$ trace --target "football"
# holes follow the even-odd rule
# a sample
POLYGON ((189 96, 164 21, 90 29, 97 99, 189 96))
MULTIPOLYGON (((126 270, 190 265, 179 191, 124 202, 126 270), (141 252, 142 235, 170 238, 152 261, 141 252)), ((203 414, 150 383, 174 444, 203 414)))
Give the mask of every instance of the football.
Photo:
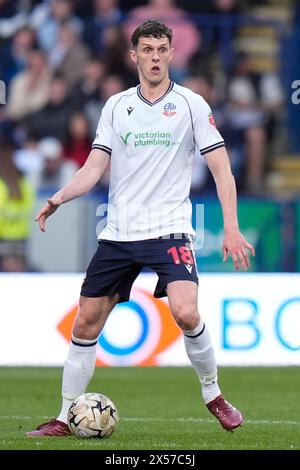
POLYGON ((119 419, 117 409, 113 402, 109 398, 102 394, 98 393, 86 393, 76 398, 69 409, 68 416, 68 425, 74 435, 80 438, 96 438, 100 439, 105 438, 109 438, 117 428, 118 420, 119 419))

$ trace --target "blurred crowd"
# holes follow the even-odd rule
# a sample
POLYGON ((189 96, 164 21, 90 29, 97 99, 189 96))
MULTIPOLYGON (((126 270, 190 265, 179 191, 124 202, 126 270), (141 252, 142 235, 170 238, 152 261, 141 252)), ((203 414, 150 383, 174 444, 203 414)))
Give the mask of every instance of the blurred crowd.
MULTIPOLYGON (((0 0, 0 78, 6 85, 6 104, 0 107, 0 257, 3 270, 21 271, 25 269, 25 245, 29 230, 28 221, 36 192, 45 189, 51 191, 65 184, 84 162, 88 155, 102 107, 110 96, 138 83, 135 67, 129 60, 130 36, 135 27, 146 18, 160 18, 173 29, 175 54, 171 69, 171 78, 178 83, 200 93, 213 108, 216 124, 225 139, 239 191, 254 194, 261 194, 269 156, 277 152, 284 151, 285 133, 284 119, 285 97, 280 74, 280 43, 284 28, 290 26, 292 1, 202 0, 164 0, 132 1, 110 0, 14 0, 0 0), (260 21, 253 26, 253 19, 260 17, 260 21), (14 261, 10 256, 13 252, 16 256, 14 261)), ((213 189, 213 183, 202 158, 197 156, 193 174, 192 193, 199 194, 213 189)), ((109 169, 98 185, 108 187, 109 169)))

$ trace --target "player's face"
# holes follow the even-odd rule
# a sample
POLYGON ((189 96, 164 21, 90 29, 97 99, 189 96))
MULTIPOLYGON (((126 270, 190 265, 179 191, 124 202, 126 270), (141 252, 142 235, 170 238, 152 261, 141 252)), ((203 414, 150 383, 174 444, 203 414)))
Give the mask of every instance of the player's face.
POLYGON ((173 49, 170 45, 168 37, 163 37, 159 39, 154 37, 140 37, 137 47, 133 50, 130 51, 132 60, 137 64, 139 73, 145 81, 152 85, 156 85, 162 82, 168 75, 168 68, 173 56, 173 49))

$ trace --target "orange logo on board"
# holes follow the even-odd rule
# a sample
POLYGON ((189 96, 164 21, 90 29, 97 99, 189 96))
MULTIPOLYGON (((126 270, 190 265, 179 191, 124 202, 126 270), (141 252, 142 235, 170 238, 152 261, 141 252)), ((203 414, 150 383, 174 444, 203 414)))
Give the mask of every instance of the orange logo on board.
MULTIPOLYGON (((159 364, 158 356, 166 350, 181 337, 181 331, 174 320, 168 306, 164 301, 154 298, 148 291, 138 288, 134 288, 129 302, 118 304, 111 313, 109 318, 98 341, 96 365, 101 366, 125 365, 154 366, 159 364)), ((69 342, 71 338, 72 326, 79 307, 76 305, 68 312, 60 322, 57 327, 61 335, 69 342)))

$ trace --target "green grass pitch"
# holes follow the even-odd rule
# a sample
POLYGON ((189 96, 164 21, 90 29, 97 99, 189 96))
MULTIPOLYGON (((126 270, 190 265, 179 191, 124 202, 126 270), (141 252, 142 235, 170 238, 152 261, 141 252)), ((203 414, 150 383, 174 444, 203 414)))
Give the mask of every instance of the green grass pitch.
POLYGON ((201 401, 199 384, 192 368, 147 368, 97 368, 87 391, 99 392, 108 396, 115 402, 120 416, 119 427, 109 440, 84 440, 73 437, 61 438, 46 438, 30 439, 25 437, 25 432, 34 429, 37 424, 57 415, 60 406, 61 368, 0 368, 1 389, 0 394, 0 449, 33 449, 37 450, 54 449, 152 450, 229 449, 300 449, 300 428, 299 367, 281 368, 219 368, 219 379, 225 397, 243 412, 245 420, 244 426, 233 433, 227 433, 209 413, 201 401))

